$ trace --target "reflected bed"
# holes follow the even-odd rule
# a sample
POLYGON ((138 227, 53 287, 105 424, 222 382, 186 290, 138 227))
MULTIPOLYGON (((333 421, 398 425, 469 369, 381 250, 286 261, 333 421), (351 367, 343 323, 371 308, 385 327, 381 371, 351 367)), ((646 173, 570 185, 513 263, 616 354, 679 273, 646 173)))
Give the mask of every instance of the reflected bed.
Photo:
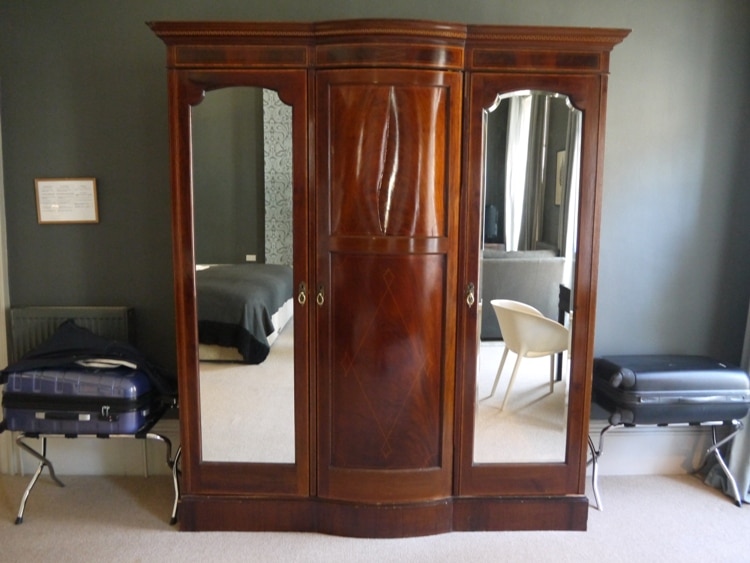
POLYGON ((199 345, 199 356, 200 360, 233 361, 251 364, 259 364, 265 360, 278 333, 292 316, 292 268, 283 265, 250 263, 198 267, 196 273, 199 345))

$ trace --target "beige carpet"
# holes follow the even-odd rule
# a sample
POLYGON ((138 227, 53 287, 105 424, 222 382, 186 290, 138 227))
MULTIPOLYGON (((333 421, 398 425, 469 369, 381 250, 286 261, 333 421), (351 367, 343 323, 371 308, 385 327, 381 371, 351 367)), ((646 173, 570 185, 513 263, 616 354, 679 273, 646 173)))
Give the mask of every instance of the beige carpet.
POLYGON ((564 362, 563 379, 555 383, 553 394, 549 390, 550 357, 522 359, 505 408, 501 410, 517 355, 511 352, 508 356, 494 396, 490 395, 504 349, 504 343, 499 340, 481 343, 478 365, 478 401, 475 420, 474 461, 481 463, 509 463, 560 462, 565 460, 566 421, 568 389, 567 362, 564 362))
MULTIPOLYGON (((364 540, 305 533, 182 533, 168 523, 173 496, 170 478, 61 476, 67 487, 57 487, 45 472, 29 499, 23 525, 14 525, 20 499, 29 477, 0 476, 0 561, 121 562, 205 562, 209 561, 360 562, 406 561, 410 563, 467 561, 554 562, 723 562, 750 561, 750 505, 739 509, 730 500, 692 476, 654 476, 602 477, 599 484, 606 511, 590 510, 588 532, 453 533, 424 538, 364 540)), ((509 376, 510 365, 501 382, 497 396, 483 407, 498 421, 521 415, 532 421, 537 433, 545 426, 557 433, 554 415, 565 401, 565 383, 558 383, 553 397, 546 389, 546 359, 538 369, 528 363, 528 376, 518 380, 506 414, 499 416, 496 410, 509 376), (557 406, 546 410, 539 408, 552 398, 557 406)), ((488 360, 480 385, 480 395, 488 394, 502 347, 496 346, 488 360)), ((226 417, 223 424, 244 424, 226 417)), ((491 432, 506 434, 501 426, 491 432)))
POLYGON ((295 458, 294 427, 294 385, 293 322, 289 321, 274 343, 266 360, 257 366, 232 363, 200 362, 200 389, 202 410, 201 423, 203 458, 210 461, 293 463, 295 458))
POLYGON ((64 477, 66 488, 56 487, 45 473, 30 498, 23 525, 13 525, 27 477, 0 476, 0 561, 69 562, 212 562, 216 561, 353 562, 407 561, 411 563, 472 562, 667 562, 694 563, 750 561, 750 505, 739 509, 725 497, 691 476, 606 477, 600 481, 606 507, 603 513, 591 508, 588 532, 544 532, 454 533, 423 538, 368 540, 299 533, 182 533, 167 523, 171 504, 171 481, 164 477, 64 477))

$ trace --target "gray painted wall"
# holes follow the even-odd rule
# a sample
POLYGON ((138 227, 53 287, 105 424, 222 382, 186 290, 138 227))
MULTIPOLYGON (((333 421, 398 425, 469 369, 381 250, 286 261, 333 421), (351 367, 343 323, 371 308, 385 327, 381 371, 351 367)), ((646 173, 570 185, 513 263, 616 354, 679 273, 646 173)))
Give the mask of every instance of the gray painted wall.
POLYGON ((165 49, 143 22, 162 19, 311 20, 364 17, 409 17, 476 23, 627 27, 634 31, 612 54, 604 187, 596 353, 656 352, 705 353, 738 362, 750 291, 750 111, 746 102, 750 76, 750 3, 743 0, 414 0, 385 7, 369 0, 277 0, 273 2, 174 0, 65 0, 2 0, 0 7, 0 92, 11 304, 128 304, 137 308, 139 341, 142 350, 168 366, 174 366, 174 343, 165 49), (94 176, 98 180, 101 223, 83 226, 38 226, 34 198, 34 177, 94 176))
POLYGON ((193 161, 195 262, 204 264, 243 263, 248 255, 256 255, 258 261, 264 261, 264 160, 263 129, 263 90, 256 88, 228 88, 207 93, 201 103, 195 107, 191 114, 193 161))

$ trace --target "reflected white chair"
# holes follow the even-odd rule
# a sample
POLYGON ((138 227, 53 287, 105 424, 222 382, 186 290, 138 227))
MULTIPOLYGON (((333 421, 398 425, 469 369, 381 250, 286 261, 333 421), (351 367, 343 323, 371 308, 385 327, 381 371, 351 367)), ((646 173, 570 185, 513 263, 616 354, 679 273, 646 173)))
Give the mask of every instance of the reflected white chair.
POLYGON ((496 299, 490 301, 497 317, 505 344, 505 348, 489 398, 494 395, 509 351, 515 352, 517 357, 507 389, 500 410, 503 410, 507 402, 520 365, 523 358, 533 358, 550 356, 550 394, 554 391, 555 374, 554 367, 555 354, 569 350, 569 330, 557 322, 547 318, 537 309, 529 305, 511 300, 496 299))

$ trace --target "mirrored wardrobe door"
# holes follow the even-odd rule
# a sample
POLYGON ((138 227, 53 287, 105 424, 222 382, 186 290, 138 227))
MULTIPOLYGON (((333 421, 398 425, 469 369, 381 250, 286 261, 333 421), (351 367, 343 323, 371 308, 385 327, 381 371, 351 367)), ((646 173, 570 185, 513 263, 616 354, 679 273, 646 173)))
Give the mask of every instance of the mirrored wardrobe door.
POLYGON ((523 90, 498 95, 491 106, 483 108, 485 165, 483 181, 479 249, 481 279, 479 297, 482 307, 479 329, 473 459, 474 463, 540 463, 565 461, 569 368, 570 299, 575 261, 580 163, 580 136, 581 112, 572 107, 567 96, 554 92, 523 90))
POLYGON ((591 217, 581 220, 581 190, 593 190, 591 171, 596 153, 597 94, 594 80, 553 77, 529 77, 476 74, 472 76, 468 120, 469 125, 466 211, 467 281, 477 279, 478 305, 475 311, 466 310, 461 341, 464 350, 461 436, 462 493, 488 493, 501 489, 518 494, 557 493, 576 490, 581 448, 580 440, 583 378, 587 363, 587 343, 574 337, 588 323, 586 313, 579 317, 573 309, 579 292, 588 300, 587 283, 579 284, 579 274, 591 270, 590 244, 586 243, 583 258, 578 247, 584 231, 586 241, 593 227, 591 217))
POLYGON ((183 264, 183 274, 191 279, 195 289, 193 302, 187 305, 196 319, 187 336, 195 353, 191 367, 196 373, 189 392, 196 394, 197 409, 188 423, 199 437, 195 476, 203 489, 307 494, 309 481, 308 332, 307 275, 307 112, 305 72, 254 72, 190 73, 190 83, 206 91, 190 108, 190 189, 182 193, 191 211, 189 218, 192 237, 192 264, 183 264))
POLYGON ((209 92, 192 113, 194 226, 200 374, 202 460, 209 461, 295 463, 294 410, 294 346, 293 283, 291 107, 281 102, 276 91, 251 87, 232 87, 209 92))

